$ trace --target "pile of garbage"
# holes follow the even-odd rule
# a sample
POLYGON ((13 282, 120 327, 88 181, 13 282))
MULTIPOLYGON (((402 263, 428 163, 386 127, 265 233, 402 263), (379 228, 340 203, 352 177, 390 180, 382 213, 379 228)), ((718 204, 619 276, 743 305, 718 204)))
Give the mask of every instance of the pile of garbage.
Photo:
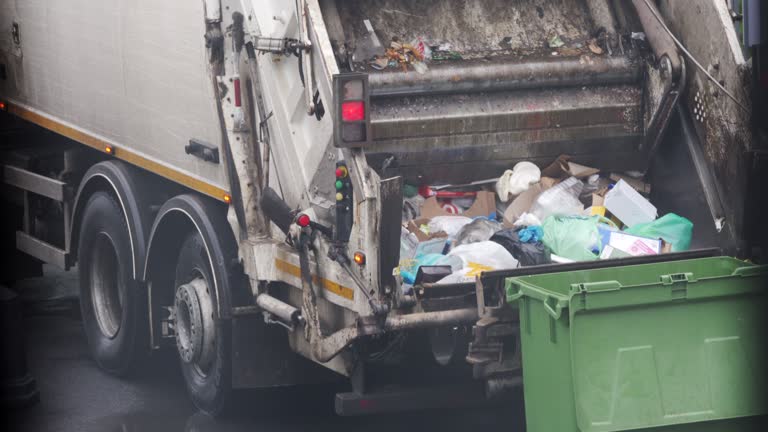
POLYGON ((472 282, 481 272, 527 266, 658 254, 688 250, 694 225, 687 219, 670 212, 658 218, 657 209, 648 199, 652 188, 642 180, 642 173, 602 173, 597 169, 574 163, 566 154, 542 169, 530 162, 520 162, 497 179, 491 179, 463 185, 416 186, 405 185, 399 268, 395 271, 402 279, 405 289, 422 282, 451 283, 472 282))
POLYGON ((409 67, 417 72, 423 74, 429 69, 427 63, 434 61, 462 60, 462 55, 452 50, 451 45, 446 43, 432 46, 420 38, 414 40, 409 43, 394 38, 387 47, 382 44, 369 20, 363 20, 367 33, 354 49, 353 56, 353 62, 367 64, 375 70, 400 69, 404 72, 409 72, 409 67))

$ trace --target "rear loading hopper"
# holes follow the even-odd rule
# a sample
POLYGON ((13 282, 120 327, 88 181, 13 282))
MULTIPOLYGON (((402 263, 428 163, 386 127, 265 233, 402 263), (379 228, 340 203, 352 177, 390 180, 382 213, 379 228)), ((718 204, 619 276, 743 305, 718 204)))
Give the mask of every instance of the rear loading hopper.
POLYGON ((341 69, 369 74, 371 138, 366 149, 370 165, 384 176, 402 175, 408 180, 461 183, 497 175, 522 160, 545 164, 565 152, 579 162, 609 170, 645 169, 651 149, 664 128, 669 110, 676 100, 681 66, 674 49, 657 56, 641 35, 644 28, 637 16, 650 13, 646 3, 638 2, 638 8, 615 8, 609 0, 535 1, 472 0, 422 1, 398 0, 367 0, 324 2, 324 13, 341 69), (416 72, 413 66, 393 63, 381 70, 350 54, 369 37, 364 20, 369 20, 382 44, 382 53, 393 41, 421 43, 440 50, 442 60, 425 61, 429 69, 416 72))

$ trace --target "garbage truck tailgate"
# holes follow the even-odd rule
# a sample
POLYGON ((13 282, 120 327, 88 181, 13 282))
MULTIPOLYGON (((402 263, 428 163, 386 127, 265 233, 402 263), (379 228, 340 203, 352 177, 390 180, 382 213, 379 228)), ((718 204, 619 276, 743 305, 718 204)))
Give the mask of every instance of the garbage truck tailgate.
POLYGON ((396 158, 398 171, 408 179, 418 179, 422 182, 449 182, 462 183, 476 179, 478 168, 488 177, 497 176, 517 162, 523 160, 547 164, 561 154, 571 154, 581 163, 609 170, 641 169, 645 159, 637 155, 643 141, 641 89, 632 85, 602 85, 587 88, 533 89, 457 95, 432 95, 374 99, 372 103, 371 117, 374 142, 367 150, 370 163, 376 168, 390 157, 396 158))

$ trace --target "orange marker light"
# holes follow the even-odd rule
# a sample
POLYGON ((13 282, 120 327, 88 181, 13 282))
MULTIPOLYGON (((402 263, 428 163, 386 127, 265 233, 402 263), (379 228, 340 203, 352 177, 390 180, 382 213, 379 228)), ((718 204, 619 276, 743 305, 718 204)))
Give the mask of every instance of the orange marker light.
POLYGON ((355 252, 353 258, 355 263, 361 266, 366 264, 366 259, 365 255, 361 252, 355 252))
POLYGON ((0 101, 0 110, 4 111, 6 110, 6 106, 5 102, 0 101))
POLYGON ((107 146, 106 145, 105 150, 106 153, 111 155, 114 154, 114 148, 111 146, 107 146))
POLYGON ((232 200, 231 196, 229 194, 225 194, 223 197, 224 202, 228 204, 230 204, 232 200))

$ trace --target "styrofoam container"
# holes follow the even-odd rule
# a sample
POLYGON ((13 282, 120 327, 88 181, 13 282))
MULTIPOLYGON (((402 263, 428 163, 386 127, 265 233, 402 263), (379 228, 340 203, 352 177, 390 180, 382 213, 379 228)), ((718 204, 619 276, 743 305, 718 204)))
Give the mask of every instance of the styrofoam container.
POLYGON ((605 207, 623 223, 629 227, 642 223, 652 222, 657 216, 657 208, 654 206, 627 183, 622 179, 605 195, 605 207))

